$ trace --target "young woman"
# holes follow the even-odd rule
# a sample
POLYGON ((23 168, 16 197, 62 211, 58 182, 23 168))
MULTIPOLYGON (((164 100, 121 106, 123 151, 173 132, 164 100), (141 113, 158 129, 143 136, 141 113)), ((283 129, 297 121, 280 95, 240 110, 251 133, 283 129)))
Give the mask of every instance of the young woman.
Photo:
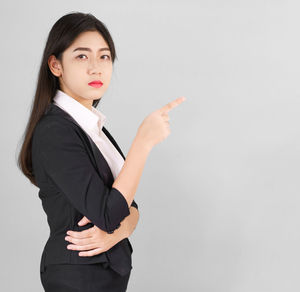
POLYGON ((39 194, 50 228, 50 235, 43 251, 40 268, 41 281, 45 291, 85 291, 126 291, 131 270, 131 255, 133 250, 128 238, 136 227, 139 217, 138 206, 134 198, 146 160, 152 148, 167 137, 170 133, 168 112, 183 101, 184 97, 178 98, 147 116, 139 127, 126 159, 115 140, 104 126, 106 116, 95 108, 109 85, 116 53, 112 37, 104 24, 92 15, 77 12, 65 15, 56 22, 50 31, 43 55, 31 115, 26 129, 18 163, 25 176, 40 189, 39 194))

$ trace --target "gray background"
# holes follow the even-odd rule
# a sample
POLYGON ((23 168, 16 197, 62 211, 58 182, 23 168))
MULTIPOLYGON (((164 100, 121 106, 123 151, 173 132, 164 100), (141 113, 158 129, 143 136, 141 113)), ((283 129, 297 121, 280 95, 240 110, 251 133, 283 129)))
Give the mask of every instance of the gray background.
POLYGON ((153 149, 149 157, 135 198, 140 208, 140 221, 131 239, 134 248, 132 273, 127 291, 210 291, 217 292, 300 291, 299 273, 300 265, 299 164, 300 78, 299 1, 275 0, 224 1, 220 0, 193 1, 44 1, 9 1, 1 11, 1 135, 1 176, 2 180, 1 205, 1 291, 42 291, 39 275, 40 256, 49 233, 46 217, 38 197, 38 189, 30 183, 16 167, 16 155, 29 114, 42 53, 48 33, 55 21, 64 14, 73 11, 90 12, 106 24, 115 42, 119 60, 115 64, 112 82, 99 107, 107 116, 107 126, 126 155, 138 127, 146 115, 181 95, 188 99, 170 113, 171 135, 153 149))

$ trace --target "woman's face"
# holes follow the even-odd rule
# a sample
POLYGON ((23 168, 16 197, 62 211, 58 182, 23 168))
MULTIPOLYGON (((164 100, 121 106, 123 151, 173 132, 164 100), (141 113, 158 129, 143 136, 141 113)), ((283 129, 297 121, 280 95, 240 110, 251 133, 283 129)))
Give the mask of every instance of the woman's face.
MULTIPOLYGON (((75 40, 70 47, 65 50, 62 55, 62 60, 61 64, 56 58, 57 65, 51 67, 56 67, 58 70, 56 76, 59 76, 60 89, 90 109, 94 100, 103 96, 109 85, 111 78, 113 66, 111 58, 111 54, 108 46, 101 34, 97 31, 88 31, 80 34, 75 40), (100 88, 90 86, 88 83, 99 79, 103 84, 100 88)), ((52 61, 55 62, 55 57, 52 61)))

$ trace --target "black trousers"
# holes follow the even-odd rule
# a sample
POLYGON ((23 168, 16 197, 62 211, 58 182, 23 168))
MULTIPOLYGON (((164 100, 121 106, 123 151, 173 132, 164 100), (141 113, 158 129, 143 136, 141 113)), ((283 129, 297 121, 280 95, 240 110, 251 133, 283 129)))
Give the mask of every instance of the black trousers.
POLYGON ((48 265, 43 272, 40 273, 40 278, 45 291, 48 292, 126 292, 131 271, 123 277, 110 268, 107 264, 99 263, 94 264, 62 264, 48 265))

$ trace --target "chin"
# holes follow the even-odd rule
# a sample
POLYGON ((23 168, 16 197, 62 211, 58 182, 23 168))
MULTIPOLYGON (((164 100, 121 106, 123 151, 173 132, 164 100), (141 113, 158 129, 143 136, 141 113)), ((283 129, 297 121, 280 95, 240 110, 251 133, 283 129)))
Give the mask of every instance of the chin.
POLYGON ((97 94, 95 94, 89 95, 92 97, 89 99, 94 99, 92 100, 98 99, 102 97, 102 94, 99 94, 95 95, 97 94))

